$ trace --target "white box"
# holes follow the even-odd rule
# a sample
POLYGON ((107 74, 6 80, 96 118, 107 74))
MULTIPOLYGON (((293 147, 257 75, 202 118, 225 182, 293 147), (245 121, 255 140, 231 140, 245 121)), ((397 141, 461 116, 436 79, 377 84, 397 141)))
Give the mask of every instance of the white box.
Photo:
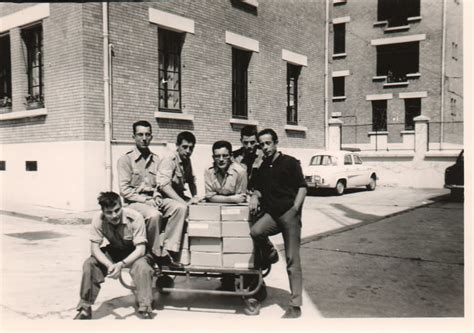
POLYGON ((249 209, 247 205, 226 205, 221 207, 221 217, 222 221, 248 221, 249 219, 249 209))
POLYGON ((248 237, 246 238, 231 238, 225 237, 227 238, 223 238, 223 253, 253 253, 254 251, 254 247, 253 243, 252 238, 248 237))
POLYGON ((188 221, 188 226, 187 230, 189 237, 194 237, 198 236, 203 237, 221 237, 221 222, 217 221, 188 221))
POLYGON ((222 252, 222 239, 220 238, 204 237, 191 237, 190 240, 190 249, 191 251, 202 252, 222 252))
POLYGON ((202 252, 191 252, 191 256, 190 265, 195 266, 221 267, 222 267, 222 254, 220 253, 202 252))
POLYGON ((250 233, 250 226, 249 222, 245 221, 225 221, 227 222, 223 222, 221 227, 222 229, 222 237, 249 237, 250 233))
POLYGON ((250 268, 254 268, 254 255, 249 253, 245 254, 223 254, 222 256, 223 262, 223 266, 229 268, 238 268, 243 269, 250 268))
POLYGON ((189 208, 188 220, 211 221, 221 221, 221 209, 220 205, 212 204, 199 204, 197 205, 190 205, 189 208))

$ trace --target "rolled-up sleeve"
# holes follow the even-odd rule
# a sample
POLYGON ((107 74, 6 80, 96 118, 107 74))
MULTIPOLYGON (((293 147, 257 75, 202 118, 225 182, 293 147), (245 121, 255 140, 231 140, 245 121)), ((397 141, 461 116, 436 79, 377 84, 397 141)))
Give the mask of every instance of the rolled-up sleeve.
POLYGON ((119 160, 117 166, 120 193, 123 198, 129 201, 136 202, 146 202, 147 197, 143 195, 139 194, 136 187, 131 185, 133 170, 130 164, 129 159, 125 154, 119 160))
POLYGON ((104 235, 102 229, 102 223, 101 214, 96 214, 93 218, 91 223, 90 234, 90 238, 89 238, 91 242, 101 244, 104 238, 104 235))
POLYGON ((160 191, 161 190, 165 187, 171 184, 173 173, 176 166, 173 157, 165 157, 161 162, 158 168, 158 170, 156 178, 157 187, 160 191))
POLYGON ((141 215, 137 216, 136 215, 134 222, 133 221, 132 226, 133 238, 132 238, 134 246, 141 244, 143 244, 147 242, 146 235, 145 223, 143 218, 141 215))
POLYGON ((244 169, 237 171, 237 177, 236 181, 235 194, 245 194, 247 190, 247 185, 248 183, 246 171, 244 169))
POLYGON ((217 193, 213 185, 212 175, 213 169, 206 169, 204 173, 205 191, 205 198, 208 199, 216 195, 217 193))

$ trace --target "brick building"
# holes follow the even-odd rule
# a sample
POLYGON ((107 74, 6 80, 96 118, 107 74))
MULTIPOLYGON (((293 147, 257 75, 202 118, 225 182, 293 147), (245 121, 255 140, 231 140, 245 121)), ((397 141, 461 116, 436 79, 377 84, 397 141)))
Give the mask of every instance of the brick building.
POLYGON ((210 147, 215 140, 227 139, 238 147, 240 127, 248 124, 274 128, 280 136, 280 144, 283 149, 292 149, 303 160, 308 158, 309 152, 325 146, 324 79, 325 25, 325 3, 321 1, 308 2, 255 0, 175 1, 124 3, 0 4, 1 72, 2 101, 0 119, 3 169, 0 173, 4 200, 79 211, 96 209, 96 193, 109 187, 117 188, 115 165, 118 157, 133 146, 131 123, 144 118, 152 123, 154 135, 152 150, 162 155, 173 149, 176 136, 182 130, 193 130, 198 141, 193 160, 196 175, 201 185, 204 167, 211 164, 210 147))
POLYGON ((414 151, 415 117, 422 115, 429 123, 429 150, 440 150, 459 149, 463 142, 462 29, 462 6, 459 0, 333 0, 330 12, 329 64, 331 76, 329 93, 332 98, 328 114, 342 121, 342 147, 353 147, 368 151, 414 151))

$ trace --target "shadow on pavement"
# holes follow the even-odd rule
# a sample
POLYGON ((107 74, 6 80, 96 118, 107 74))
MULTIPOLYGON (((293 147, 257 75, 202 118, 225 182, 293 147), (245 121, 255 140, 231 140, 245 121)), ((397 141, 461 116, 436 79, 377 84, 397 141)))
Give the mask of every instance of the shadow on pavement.
POLYGON ((136 308, 135 307, 135 296, 132 294, 115 298, 103 302, 93 313, 92 318, 95 319, 100 319, 106 317, 113 317, 110 319, 125 319, 128 317, 132 317, 136 315, 135 312, 136 308))

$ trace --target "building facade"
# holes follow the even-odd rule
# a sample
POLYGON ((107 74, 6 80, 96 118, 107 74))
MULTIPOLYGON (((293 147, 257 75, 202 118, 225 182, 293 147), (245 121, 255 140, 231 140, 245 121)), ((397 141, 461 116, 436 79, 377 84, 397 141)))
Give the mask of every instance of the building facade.
POLYGON ((415 117, 422 116, 429 120, 429 151, 457 149, 463 145, 462 26, 462 6, 460 0, 368 0, 362 1, 334 0, 330 12, 330 18, 329 59, 331 76, 330 89, 330 115, 342 121, 342 147, 360 148, 365 151, 413 151, 415 146, 415 117))
POLYGON ((198 141, 193 161, 198 184, 202 184, 203 169, 211 163, 211 145, 215 140, 226 139, 238 147, 240 129, 247 124, 274 128, 279 135, 282 149, 290 149, 305 163, 313 150, 325 147, 324 78, 325 60, 325 2, 319 1, 177 1, 123 3, 0 4, 1 79, 0 134, 2 149, 0 179, 5 200, 78 211, 95 210, 97 192, 110 188, 117 189, 116 160, 133 146, 131 124, 142 119, 152 122, 154 137, 152 150, 164 155, 174 148, 175 136, 182 130, 194 131, 198 141))

